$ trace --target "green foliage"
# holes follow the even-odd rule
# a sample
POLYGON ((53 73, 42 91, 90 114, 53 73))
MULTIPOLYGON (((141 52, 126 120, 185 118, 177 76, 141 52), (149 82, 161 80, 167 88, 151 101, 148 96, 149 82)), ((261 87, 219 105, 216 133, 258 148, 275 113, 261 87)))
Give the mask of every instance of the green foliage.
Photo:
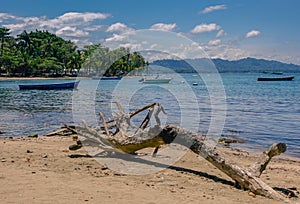
POLYGON ((78 71, 83 68, 82 73, 89 75, 93 75, 95 74, 108 76, 117 75, 122 75, 139 68, 144 67, 146 63, 143 57, 139 53, 135 52, 131 54, 129 49, 121 48, 115 50, 111 50, 101 45, 89 45, 80 50, 73 42, 65 40, 47 31, 32 31, 29 33, 24 31, 15 37, 10 36, 9 28, 0 28, 0 74, 3 73, 14 76, 61 76, 67 74, 74 73, 74 70, 78 71))
POLYGON ((93 45, 89 46, 85 46, 84 52, 84 56, 85 61, 83 65, 83 70, 80 71, 86 75, 112 76, 116 76, 123 75, 135 70, 144 68, 146 64, 145 60, 141 54, 137 52, 131 53, 130 54, 130 50, 122 47, 114 50, 109 50, 108 48, 101 45, 93 45))

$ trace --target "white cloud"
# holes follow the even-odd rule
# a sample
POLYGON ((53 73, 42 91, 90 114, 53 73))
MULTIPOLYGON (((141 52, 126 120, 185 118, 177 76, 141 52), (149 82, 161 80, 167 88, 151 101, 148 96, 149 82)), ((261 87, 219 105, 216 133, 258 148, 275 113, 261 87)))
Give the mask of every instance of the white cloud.
POLYGON ((9 19, 14 19, 17 17, 6 13, 0 13, 0 22, 2 22, 9 19))
POLYGON ((57 31, 56 30, 56 35, 70 37, 85 37, 89 35, 89 33, 82 30, 80 30, 75 27, 65 26, 67 27, 62 28, 57 31))
POLYGON ((110 14, 98 13, 87 12, 83 13, 75 12, 68 12, 70 13, 66 13, 61 16, 60 16, 56 19, 66 22, 75 21, 80 21, 89 22, 98 19, 105 19, 110 16, 110 14))
POLYGON ((104 38, 103 33, 99 32, 94 36, 90 35, 90 32, 94 32, 99 31, 105 29, 104 25, 98 25, 99 21, 107 18, 111 16, 110 14, 95 12, 96 13, 89 12, 85 12, 81 13, 77 12, 69 12, 54 18, 47 18, 46 16, 34 17, 30 16, 28 17, 24 17, 16 16, 5 13, 0 13, 0 18, 1 26, 9 28, 12 35, 16 35, 19 34, 25 30, 28 32, 36 30, 46 30, 59 36, 77 43, 78 45, 82 45, 87 42, 94 41, 100 37, 104 38))
POLYGON ((118 22, 118 23, 113 24, 108 27, 106 31, 106 32, 110 32, 123 33, 131 31, 133 31, 133 29, 128 27, 128 26, 122 23, 118 22))
POLYGON ((212 24, 201 24, 194 27, 191 31, 192 32, 190 33, 197 34, 208 32, 217 31, 215 30, 220 30, 221 28, 220 26, 214 23, 210 23, 212 24))
MULTIPOLYGON (((249 46, 249 44, 244 44, 242 39, 231 40, 227 41, 216 38, 206 43, 199 44, 191 41, 185 41, 187 38, 178 33, 173 33, 156 30, 135 30, 135 32, 123 34, 113 34, 112 37, 106 39, 103 44, 113 49, 117 48, 121 46, 130 48, 139 51, 143 51, 143 56, 149 61, 165 58, 164 59, 176 57, 182 59, 191 58, 199 58, 203 57, 220 58, 230 60, 235 60, 248 57, 265 58, 276 60, 282 59, 286 56, 288 52, 282 53, 283 50, 278 51, 271 56, 272 52, 269 48, 260 47, 257 45, 249 46)), ((294 53, 290 55, 290 58, 284 58, 288 62, 299 62, 299 56, 296 60, 297 55, 294 53)))
POLYGON ((113 34, 113 35, 105 39, 106 42, 121 42, 126 39, 126 36, 117 34, 113 34))
POLYGON ((223 29, 221 31, 220 29, 216 35, 217 38, 221 37, 227 34, 226 33, 223 29))
POLYGON ((201 14, 205 14, 218 10, 222 10, 227 9, 226 5, 222 4, 224 5, 218 5, 206 7, 204 10, 200 11, 201 14))
POLYGON ((150 48, 151 49, 156 49, 159 45, 156 43, 155 43, 151 45, 150 48))
POLYGON ((220 44, 221 42, 221 40, 219 39, 215 39, 217 40, 212 40, 208 42, 208 45, 212 46, 216 46, 220 44))
POLYGON ((25 28, 24 30, 24 25, 22 24, 6 24, 2 26, 5 27, 11 30, 10 31, 12 34, 14 32, 26 30, 25 28))
POLYGON ((48 19, 44 16, 38 17, 19 17, 4 13, 0 13, 0 22, 4 22, 3 25, 11 30, 11 32, 21 32, 25 30, 29 31, 37 29, 44 30, 48 30, 51 32, 55 32, 67 26, 74 27, 88 27, 93 21, 98 20, 102 20, 108 18, 111 14, 98 13, 84 12, 86 13, 73 12, 69 12, 57 17, 52 19, 48 19))
POLYGON ((113 33, 113 35, 112 36, 105 39, 103 43, 103 45, 108 47, 111 49, 116 49, 120 47, 128 48, 132 50, 141 50, 142 46, 146 43, 143 41, 141 42, 133 37, 131 36, 135 36, 135 31, 132 29, 130 29, 130 32, 124 32, 119 34, 113 33))
POLYGON ((110 14, 96 13, 87 12, 83 13, 73 12, 68 12, 70 13, 66 13, 56 18, 49 20, 45 21, 43 25, 47 24, 47 27, 54 28, 61 28, 65 26, 65 25, 72 26, 85 25, 95 20, 102 20, 107 18, 111 15, 110 14))
POLYGON ((11 33, 17 32, 21 32, 24 30, 28 30, 39 29, 40 24, 45 20, 44 17, 20 17, 2 13, 0 13, 0 22, 2 22, 2 26, 9 28, 11 33))
POLYGON ((96 31, 101 29, 102 28, 104 27, 101 25, 94 25, 96 26, 85 27, 84 30, 89 31, 96 31))
POLYGON ((261 32, 257 30, 253 30, 249 32, 248 32, 245 37, 248 38, 256 37, 260 35, 261 32))
POLYGON ((17 19, 22 21, 26 24, 35 23, 40 21, 40 19, 43 19, 44 20, 42 16, 42 18, 34 17, 27 17, 25 18, 17 18, 17 19))
POLYGON ((176 23, 170 24, 159 23, 152 25, 150 29, 159 30, 167 31, 171 31, 175 29, 177 27, 176 23))
POLYGON ((243 49, 236 44, 236 42, 227 42, 223 43, 216 41, 215 42, 211 41, 211 42, 207 44, 202 46, 205 52, 212 58, 218 58, 230 60, 236 60, 242 58, 248 57, 250 56, 250 52, 249 52, 244 49, 243 49))
POLYGON ((220 42, 220 44, 216 45, 211 45, 210 43, 204 44, 202 46, 204 51, 212 58, 219 58, 229 60, 237 60, 243 58, 249 57, 260 58, 271 60, 276 60, 288 63, 293 63, 300 64, 299 56, 295 55, 295 52, 292 53, 282 48, 279 50, 267 48, 263 46, 254 46, 244 45, 242 44, 238 41, 227 41, 225 42, 220 42))

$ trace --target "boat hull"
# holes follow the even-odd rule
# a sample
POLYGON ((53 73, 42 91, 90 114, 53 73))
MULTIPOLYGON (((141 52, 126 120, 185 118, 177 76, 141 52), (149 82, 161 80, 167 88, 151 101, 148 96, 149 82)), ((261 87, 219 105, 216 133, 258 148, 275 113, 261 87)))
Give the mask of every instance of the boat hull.
POLYGON ((45 90, 62 89, 72 89, 77 88, 78 85, 80 81, 76 81, 74 82, 59 83, 47 84, 20 84, 19 87, 20 90, 34 90, 32 89, 41 90, 45 90))
POLYGON ((171 78, 168 78, 164 79, 146 79, 142 81, 142 83, 147 84, 165 84, 170 82, 171 78))
POLYGON ((273 77, 275 78, 267 77, 261 77, 256 80, 259 81, 290 81, 294 79, 294 76, 290 76, 286 77, 273 77))

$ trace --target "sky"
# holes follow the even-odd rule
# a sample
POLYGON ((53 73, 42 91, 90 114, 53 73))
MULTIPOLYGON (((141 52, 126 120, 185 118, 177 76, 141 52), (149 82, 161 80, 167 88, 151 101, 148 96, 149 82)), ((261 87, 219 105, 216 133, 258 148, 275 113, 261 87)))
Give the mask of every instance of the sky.
POLYGON ((10 29, 12 35, 17 35, 23 31, 40 30, 46 30, 66 39, 73 41, 80 47, 93 43, 102 43, 108 40, 120 39, 123 34, 143 29, 170 31, 185 37, 199 44, 209 57, 233 60, 248 57, 253 57, 261 59, 276 60, 289 63, 300 64, 300 12, 300 0, 226 0, 222 1, 210 0, 86 0, 15 0, 6 1, 2 0, 0 10, 0 27, 6 27, 10 29))

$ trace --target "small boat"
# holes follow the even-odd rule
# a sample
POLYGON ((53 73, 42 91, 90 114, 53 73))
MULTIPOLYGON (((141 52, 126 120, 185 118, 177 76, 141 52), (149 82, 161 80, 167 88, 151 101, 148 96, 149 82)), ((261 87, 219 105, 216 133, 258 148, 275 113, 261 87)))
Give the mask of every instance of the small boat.
POLYGON ((70 89, 77 88, 78 85, 80 81, 76 81, 74 82, 57 83, 45 84, 20 84, 19 87, 20 90, 30 90, 34 89, 41 90, 45 90, 62 89, 70 89))
POLYGON ((121 80, 122 78, 122 76, 115 76, 111 77, 92 77, 92 80, 121 80))
POLYGON ((283 75, 283 72, 272 72, 271 74, 279 75, 283 75))
POLYGON ((170 82, 172 78, 145 78, 139 81, 145 84, 165 84, 170 82))
POLYGON ((194 81, 193 86, 198 86, 198 84, 199 83, 195 82, 194 81))
POLYGON ((261 77, 257 78, 257 81, 290 81, 294 79, 294 76, 287 76, 285 77, 261 77))
POLYGON ((168 83, 173 79, 171 78, 167 78, 161 77, 158 75, 155 77, 148 77, 150 78, 145 77, 139 80, 139 82, 146 84, 164 84, 168 83))
POLYGON ((278 71, 265 71, 262 73, 266 74, 270 74, 279 75, 283 75, 283 72, 278 72, 280 71, 276 72, 278 71))

